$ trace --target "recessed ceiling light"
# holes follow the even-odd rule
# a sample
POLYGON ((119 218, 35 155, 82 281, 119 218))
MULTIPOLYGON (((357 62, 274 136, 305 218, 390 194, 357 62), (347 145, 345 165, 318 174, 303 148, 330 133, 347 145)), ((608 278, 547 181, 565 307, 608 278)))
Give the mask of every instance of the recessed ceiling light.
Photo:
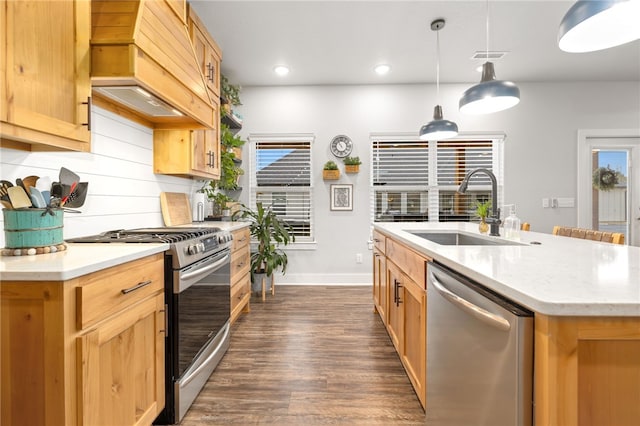
POLYGON ((290 71, 290 70, 287 66, 281 65, 277 65, 279 66, 274 67, 274 71, 277 75, 282 76, 283 76, 287 75, 290 71))
POLYGON ((382 64, 378 65, 374 68, 375 72, 379 75, 384 75, 390 72, 391 68, 391 66, 387 64, 382 64))

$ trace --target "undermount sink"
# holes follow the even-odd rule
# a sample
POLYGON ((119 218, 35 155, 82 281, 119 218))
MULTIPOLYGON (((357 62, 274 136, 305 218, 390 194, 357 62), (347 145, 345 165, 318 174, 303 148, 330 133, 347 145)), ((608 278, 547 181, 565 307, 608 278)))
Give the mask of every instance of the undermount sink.
POLYGON ((523 244, 513 241, 498 239, 481 237, 470 234, 457 232, 443 232, 439 231, 435 232, 427 231, 415 231, 407 230, 407 232, 419 237, 441 245, 475 246, 493 246, 497 245, 500 246, 521 245, 523 244))

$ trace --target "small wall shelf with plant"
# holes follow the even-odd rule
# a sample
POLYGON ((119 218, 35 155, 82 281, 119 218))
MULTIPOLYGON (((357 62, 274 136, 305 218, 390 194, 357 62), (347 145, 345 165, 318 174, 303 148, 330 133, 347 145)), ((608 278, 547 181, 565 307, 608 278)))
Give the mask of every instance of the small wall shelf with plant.
POLYGON ((323 169, 323 179, 326 180, 338 180, 340 176, 340 169, 339 171, 338 166, 334 161, 330 160, 324 164, 323 169))
POLYGON ((221 155, 221 177, 216 187, 226 191, 233 191, 239 189, 238 180, 240 176, 244 174, 244 170, 239 165, 241 160, 236 154, 246 142, 242 138, 231 131, 227 125, 221 122, 220 127, 221 155))
POLYGON ((240 85, 231 84, 225 75, 221 75, 221 97, 220 95, 222 113, 221 122, 227 125, 231 129, 238 130, 242 128, 242 118, 233 111, 234 107, 241 105, 240 94, 241 89, 240 85))
POLYGON ((361 164, 361 160, 357 157, 352 157, 348 156, 343 159, 343 161, 345 165, 345 172, 349 174, 359 173, 359 165, 361 164))

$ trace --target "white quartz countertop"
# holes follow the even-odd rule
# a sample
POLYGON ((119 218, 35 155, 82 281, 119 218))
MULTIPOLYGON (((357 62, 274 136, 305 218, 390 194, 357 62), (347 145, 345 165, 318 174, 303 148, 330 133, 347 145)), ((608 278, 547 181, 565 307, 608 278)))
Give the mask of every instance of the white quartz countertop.
MULTIPOLYGON (((479 235, 477 224, 461 223, 450 223, 409 222, 405 223, 376 223, 374 227, 424 254, 537 313, 558 316, 640 316, 640 248, 525 231, 520 232, 520 245, 496 246, 453 246, 441 245, 412 234, 411 231, 459 231, 479 235)), ((505 238, 485 236, 490 239, 505 238)))
POLYGON ((0 257, 0 276, 3 281, 54 281, 67 280, 151 255, 165 251, 169 248, 169 244, 162 243, 154 244, 98 243, 94 244, 74 243, 67 243, 67 250, 55 253, 29 256, 6 256, 0 257))
MULTIPOLYGON (((134 244, 120 243, 66 243, 68 247, 65 251, 47 254, 28 256, 0 256, 0 279, 7 281, 39 281, 50 280, 54 281, 71 279, 157 253, 169 250, 169 244, 163 243, 134 244)), ((206 221, 183 225, 181 227, 189 228, 198 227, 215 227, 225 230, 232 231, 248 226, 247 222, 206 221)))

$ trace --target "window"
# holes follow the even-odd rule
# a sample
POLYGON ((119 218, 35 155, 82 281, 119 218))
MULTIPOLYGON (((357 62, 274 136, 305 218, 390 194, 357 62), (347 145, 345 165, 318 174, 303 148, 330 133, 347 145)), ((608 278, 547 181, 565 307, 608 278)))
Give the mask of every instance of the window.
POLYGON ((280 218, 291 226, 297 242, 313 242, 312 198, 311 175, 311 145, 314 138, 310 135, 251 135, 249 139, 252 148, 251 163, 251 170, 255 171, 251 176, 251 185, 250 204, 255 207, 257 202, 262 202, 265 207, 271 206, 273 210, 280 218))
POLYGON ((372 217, 374 221, 467 221, 474 220, 475 200, 483 202, 490 199, 491 181, 484 173, 472 176, 467 194, 458 194, 457 189, 467 172, 477 168, 485 168, 491 170, 496 176, 498 183, 498 203, 502 200, 502 137, 463 138, 444 141, 420 141, 416 135, 402 136, 373 135, 372 140, 372 217))

